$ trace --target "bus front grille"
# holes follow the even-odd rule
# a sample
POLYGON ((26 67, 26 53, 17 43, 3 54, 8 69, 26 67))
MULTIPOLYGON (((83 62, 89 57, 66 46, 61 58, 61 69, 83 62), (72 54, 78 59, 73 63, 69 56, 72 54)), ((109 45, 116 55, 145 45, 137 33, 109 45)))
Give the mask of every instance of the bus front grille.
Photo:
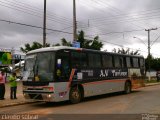
POLYGON ((42 100, 43 100, 43 98, 41 94, 29 94, 29 96, 31 99, 42 100))

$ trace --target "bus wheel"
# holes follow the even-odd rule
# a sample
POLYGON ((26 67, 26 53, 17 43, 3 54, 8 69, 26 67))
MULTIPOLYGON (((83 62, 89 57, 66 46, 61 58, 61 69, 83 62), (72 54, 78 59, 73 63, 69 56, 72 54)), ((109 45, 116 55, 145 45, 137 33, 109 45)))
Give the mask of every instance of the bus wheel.
POLYGON ((124 93, 127 94, 131 93, 131 83, 130 82, 126 82, 125 85, 124 93))
POLYGON ((82 98, 82 95, 80 89, 77 87, 72 87, 70 91, 69 99, 71 103, 75 104, 80 102, 82 98))

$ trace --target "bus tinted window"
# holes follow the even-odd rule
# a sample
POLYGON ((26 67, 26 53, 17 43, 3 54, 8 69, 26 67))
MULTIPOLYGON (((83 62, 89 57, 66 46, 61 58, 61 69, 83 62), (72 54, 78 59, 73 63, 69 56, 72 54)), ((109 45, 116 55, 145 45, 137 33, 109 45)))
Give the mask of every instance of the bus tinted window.
POLYGON ((106 67, 113 67, 112 56, 110 55, 103 55, 102 58, 103 66, 106 67))
POLYGON ((119 57, 120 67, 124 67, 124 62, 123 57, 119 57))
POLYGON ((138 58, 133 58, 133 67, 139 67, 138 58))
POLYGON ((114 56, 114 63, 115 67, 120 67, 119 56, 114 56))
POLYGON ((97 54, 88 54, 89 66, 92 67, 101 67, 101 55, 97 54))
POLYGON ((140 67, 144 67, 144 59, 140 58, 139 64, 140 62, 140 67))
POLYGON ((114 63, 115 67, 119 67, 118 68, 120 67, 124 67, 124 64, 123 57, 118 56, 114 56, 114 63))
POLYGON ((87 65, 87 57, 86 53, 74 52, 71 53, 72 67, 86 67, 87 65))
POLYGON ((132 67, 131 62, 131 61, 130 57, 126 57, 126 63, 127 67, 132 67))
POLYGON ((125 67, 126 68, 127 67, 126 58, 127 57, 123 57, 123 69, 125 67))
POLYGON ((70 66, 69 62, 70 60, 69 56, 69 52, 66 52, 60 51, 57 53, 56 68, 56 72, 57 80, 68 80, 69 79, 70 71, 70 66))

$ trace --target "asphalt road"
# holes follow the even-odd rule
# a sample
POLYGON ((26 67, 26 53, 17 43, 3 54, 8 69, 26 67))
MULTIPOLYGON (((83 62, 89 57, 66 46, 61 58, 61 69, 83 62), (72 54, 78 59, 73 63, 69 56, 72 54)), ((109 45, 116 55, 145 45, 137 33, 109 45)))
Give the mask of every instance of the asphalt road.
POLYGON ((118 93, 110 94, 93 97, 87 98, 82 102, 78 104, 70 104, 70 103, 66 101, 66 102, 53 103, 47 104, 42 102, 31 104, 22 105, 14 106, 10 107, 0 108, 1 119, 6 116, 3 115, 11 115, 7 117, 13 117, 12 115, 17 115, 21 114, 22 115, 16 117, 19 117, 27 119, 27 118, 38 119, 47 119, 51 120, 54 118, 53 117, 57 120, 75 119, 82 119, 84 120, 84 116, 87 120, 91 119, 94 120, 106 119, 107 118, 114 120, 121 120, 121 119, 125 120, 136 119, 138 120, 138 118, 142 120, 142 116, 157 117, 155 120, 159 120, 160 119, 160 85, 156 85, 156 86, 145 87, 135 91, 130 94, 124 95, 126 94, 118 93), (130 117, 130 119, 127 118, 130 117))

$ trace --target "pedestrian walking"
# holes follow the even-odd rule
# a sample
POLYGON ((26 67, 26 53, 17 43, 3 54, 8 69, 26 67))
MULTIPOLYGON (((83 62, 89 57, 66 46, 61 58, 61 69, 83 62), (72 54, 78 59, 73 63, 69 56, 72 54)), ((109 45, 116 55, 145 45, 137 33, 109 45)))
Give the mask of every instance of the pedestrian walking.
POLYGON ((5 93, 5 85, 6 77, 4 72, 2 71, 0 74, 0 100, 4 100, 5 98, 4 99, 5 93))
POLYGON ((16 73, 14 72, 9 76, 10 88, 10 99, 17 99, 16 95, 17 89, 17 84, 16 77, 16 73))

